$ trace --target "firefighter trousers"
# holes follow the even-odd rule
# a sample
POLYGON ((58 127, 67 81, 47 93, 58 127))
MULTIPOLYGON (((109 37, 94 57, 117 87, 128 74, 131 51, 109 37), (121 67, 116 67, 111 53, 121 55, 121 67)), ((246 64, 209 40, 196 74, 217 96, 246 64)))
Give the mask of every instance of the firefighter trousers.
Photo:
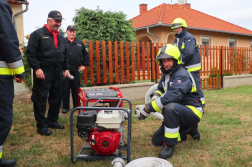
POLYGON ((70 99, 70 88, 72 93, 73 107, 75 107, 73 108, 78 107, 78 90, 80 86, 80 72, 77 70, 73 71, 70 71, 70 74, 74 76, 74 80, 71 80, 67 78, 64 79, 63 86, 63 108, 65 109, 69 109, 70 107, 69 103, 70 99))
POLYGON ((10 131, 12 123, 13 117, 13 105, 12 107, 14 96, 14 90, 13 79, 12 77, 8 78, 0 77, 0 145, 1 147, 4 143, 10 131))
POLYGON ((152 144, 156 146, 160 146, 164 144, 169 145, 176 145, 180 136, 180 132, 185 132, 185 129, 189 128, 191 126, 195 126, 199 123, 200 119, 191 109, 184 105, 176 103, 170 103, 166 105, 165 105, 162 111, 162 113, 164 116, 164 120, 162 124, 159 129, 155 132, 152 138, 152 144))
POLYGON ((47 121, 56 122, 58 122, 57 121, 59 117, 59 111, 61 102, 61 98, 63 81, 63 74, 62 70, 43 70, 45 76, 45 80, 37 79, 35 73, 33 74, 34 81, 32 97, 31 98, 33 102, 34 113, 37 124, 37 127, 40 128, 48 127, 47 122, 47 121), (45 116, 46 111, 47 97, 48 97, 49 108, 47 116, 47 119, 45 116))

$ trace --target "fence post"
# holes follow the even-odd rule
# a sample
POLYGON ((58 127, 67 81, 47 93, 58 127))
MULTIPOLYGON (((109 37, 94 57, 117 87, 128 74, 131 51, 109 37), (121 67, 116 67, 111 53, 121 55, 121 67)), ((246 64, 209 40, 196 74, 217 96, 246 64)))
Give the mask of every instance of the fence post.
POLYGON ((223 88, 223 46, 221 46, 220 57, 220 70, 221 84, 221 88, 223 88))

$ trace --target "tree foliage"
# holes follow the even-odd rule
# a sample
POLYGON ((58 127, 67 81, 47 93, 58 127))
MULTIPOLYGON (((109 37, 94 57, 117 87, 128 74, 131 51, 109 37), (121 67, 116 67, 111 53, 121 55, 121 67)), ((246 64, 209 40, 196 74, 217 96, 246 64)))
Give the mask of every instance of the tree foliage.
MULTIPOLYGON (((76 37, 82 40, 86 40, 88 46, 91 39, 94 44, 97 39, 101 46, 101 41, 109 42, 107 41, 112 41, 112 46, 114 41, 121 41, 125 42, 127 41, 132 42, 130 41, 135 41, 135 31, 132 25, 131 21, 126 20, 126 15, 122 12, 112 12, 110 11, 104 12, 98 8, 95 10, 90 10, 82 7, 82 8, 76 10, 76 15, 73 19, 74 23, 76 27, 76 37)), ((96 63, 96 56, 94 56, 93 59, 94 75, 95 80, 93 85, 105 85, 97 83, 96 71, 98 67, 96 63)), ((108 53, 108 49, 106 46, 106 60, 105 64, 107 69, 107 74, 108 76, 109 58, 108 53)), ((84 85, 82 80, 81 86, 93 86, 90 82, 90 76, 88 76, 88 85, 84 85)), ((121 55, 118 49, 118 65, 120 65, 120 59, 121 55)), ((113 48, 112 55, 112 59, 115 60, 115 53, 113 48)), ((93 49, 93 55, 96 55, 97 49, 93 49)), ((100 69, 103 69, 103 62, 100 62, 100 69)), ((100 52, 100 57, 102 54, 102 49, 100 46, 99 50, 100 52)), ((88 73, 90 75, 90 67, 87 67, 88 73)), ((125 53, 125 47, 124 50, 124 60, 126 60, 125 53)), ((119 72, 123 68, 127 67, 119 67, 119 72)), ((104 76, 103 71, 101 71, 101 76, 104 76)), ((115 61, 113 61, 113 66, 115 66, 115 61)), ((112 84, 116 84, 115 79, 112 84)), ((115 73, 114 69, 112 73, 115 73)), ((124 75, 119 77, 125 77, 124 75)), ((99 59, 102 60, 102 57, 99 59)), ((131 54, 130 59, 131 61, 131 54)))
POLYGON ((134 41, 135 39, 135 31, 131 23, 131 21, 126 20, 126 15, 122 12, 112 12, 110 11, 104 12, 98 8, 94 10, 87 9, 83 7, 81 8, 76 10, 76 15, 73 19, 74 22, 77 30, 76 37, 79 39, 88 41, 91 40, 96 41, 94 40, 103 41, 134 41))

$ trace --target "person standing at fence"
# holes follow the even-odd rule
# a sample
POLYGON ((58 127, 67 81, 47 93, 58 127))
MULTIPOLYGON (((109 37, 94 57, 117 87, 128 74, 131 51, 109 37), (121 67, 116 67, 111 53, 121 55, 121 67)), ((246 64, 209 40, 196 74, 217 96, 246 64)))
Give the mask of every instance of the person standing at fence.
MULTIPOLYGON (((182 59, 182 64, 192 75, 195 80, 197 88, 198 93, 199 93, 201 98, 200 99, 202 103, 202 106, 205 107, 205 102, 204 95, 201 89, 200 76, 201 65, 201 61, 198 44, 195 38, 192 34, 188 33, 186 29, 187 25, 186 21, 181 18, 177 18, 173 21, 171 29, 173 29, 176 33, 175 35, 174 46, 178 47, 181 53, 182 59)), ((186 140, 187 139, 186 134, 184 134, 181 130, 181 134, 182 140, 186 140)), ((194 128, 197 129, 198 125, 194 128)))
POLYGON ((33 77, 34 81, 32 97, 35 118, 37 123, 37 131, 40 135, 44 135, 48 136, 52 134, 52 131, 47 128, 64 129, 64 125, 58 123, 60 105, 61 103, 61 99, 63 79, 63 75, 62 70, 66 71, 65 72, 64 77, 67 77, 69 74, 69 67, 66 52, 66 48, 63 36, 59 35, 58 29, 61 25, 62 19, 63 19, 61 13, 58 11, 52 11, 48 14, 47 23, 43 27, 38 29, 31 34, 26 50, 27 58, 29 64, 33 70, 33 77), (49 108, 47 118, 45 117, 47 100, 48 95, 49 108))
POLYGON ((12 23, 12 11, 10 5, 4 0, 0 0, 0 166, 15 166, 17 162, 13 159, 3 159, 2 157, 3 149, 3 145, 10 131, 13 119, 12 114, 13 116, 13 105, 12 107, 14 96, 13 73, 15 79, 17 83, 22 83, 25 76, 24 66, 23 65, 21 53, 19 49, 19 43, 16 31, 12 23))
POLYGON ((74 38, 76 37, 76 27, 73 25, 69 25, 66 32, 67 34, 67 38, 66 36, 65 40, 67 51, 67 55, 69 62, 69 68, 70 74, 74 77, 74 81, 67 78, 64 79, 63 86, 63 106, 62 113, 67 113, 70 107, 69 102, 70 98, 70 88, 72 92, 73 108, 74 106, 74 108, 78 106, 78 90, 80 86, 80 72, 81 72, 86 68, 84 67, 90 64, 89 55, 89 54, 86 47, 82 41, 78 39, 74 38))

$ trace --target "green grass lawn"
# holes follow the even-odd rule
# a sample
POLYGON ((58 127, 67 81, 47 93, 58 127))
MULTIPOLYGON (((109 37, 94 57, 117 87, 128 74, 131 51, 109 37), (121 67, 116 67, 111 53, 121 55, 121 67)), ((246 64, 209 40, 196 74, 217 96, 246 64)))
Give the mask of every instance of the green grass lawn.
MULTIPOLYGON (((206 103, 205 113, 199 125, 199 130, 201 134, 201 141, 194 141, 189 135, 187 140, 178 144, 175 149, 174 156, 168 160, 174 167, 192 167, 197 166, 201 167, 205 166, 210 167, 222 166, 235 167, 247 167, 252 166, 252 86, 241 86, 243 87, 222 90, 208 91, 204 91, 206 103)), ((70 154, 70 112, 64 115, 60 114, 59 122, 65 125, 67 129, 61 130, 53 130, 53 135, 48 137, 38 135, 36 131, 36 127, 31 100, 14 100, 14 117, 12 129, 4 145, 3 158, 13 158, 17 160, 17 166, 48 167, 52 167, 56 166, 63 167, 74 166, 78 167, 82 166, 89 167, 111 167, 111 161, 98 161, 92 162, 78 161, 72 165, 70 154)), ((157 157, 162 147, 154 147, 151 143, 151 139, 154 132, 159 128, 161 121, 151 116, 145 120, 141 121, 137 121, 133 113, 132 128, 132 135, 131 160, 143 157, 157 157)), ((75 147, 75 153, 79 153, 78 152, 84 143, 75 133, 74 139, 75 147)), ((131 101, 134 107, 139 104, 143 104, 144 96, 142 102, 131 101)))

